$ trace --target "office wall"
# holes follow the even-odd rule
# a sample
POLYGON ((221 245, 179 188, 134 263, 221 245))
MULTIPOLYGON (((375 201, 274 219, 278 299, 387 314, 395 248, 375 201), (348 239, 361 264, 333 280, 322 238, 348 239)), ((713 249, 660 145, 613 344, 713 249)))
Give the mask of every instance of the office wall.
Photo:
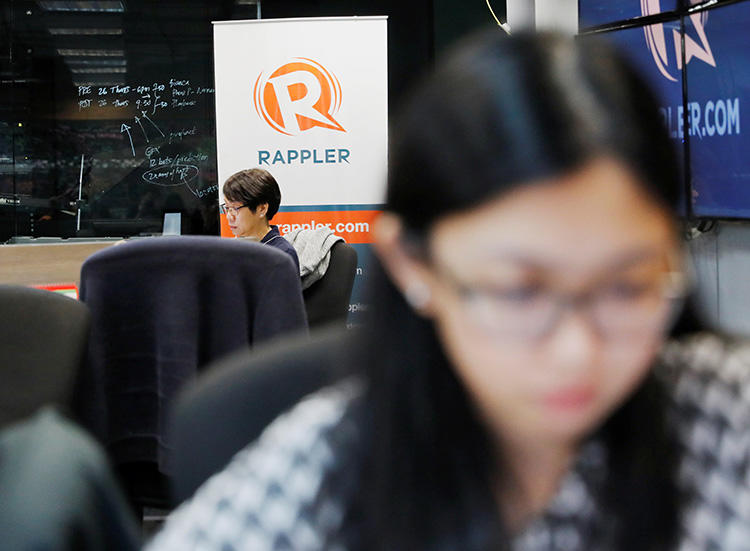
POLYGON ((578 29, 578 0, 507 0, 507 12, 508 22, 512 30, 533 28, 538 29, 552 29, 575 35, 578 29))
POLYGON ((688 242, 695 268, 697 296, 699 305, 708 320, 730 334, 750 335, 750 224, 743 222, 719 222, 711 231, 697 235, 688 242))
POLYGON ((572 34, 576 33, 578 29, 578 0, 535 0, 536 5, 535 10, 536 27, 540 29, 553 29, 572 34))

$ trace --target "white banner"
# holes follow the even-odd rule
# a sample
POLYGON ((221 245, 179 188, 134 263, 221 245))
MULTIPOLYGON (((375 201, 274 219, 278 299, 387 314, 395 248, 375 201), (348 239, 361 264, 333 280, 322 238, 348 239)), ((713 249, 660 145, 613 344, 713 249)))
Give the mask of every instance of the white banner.
MULTIPOLYGON (((296 225, 327 225, 351 243, 369 243, 369 226, 384 199, 387 159, 387 17, 351 17, 214 22, 217 154, 219 190, 226 179, 239 170, 256 167, 264 168, 274 175, 282 191, 282 208, 272 221, 284 233, 296 225)), ((223 220, 222 235, 230 235, 223 220)))

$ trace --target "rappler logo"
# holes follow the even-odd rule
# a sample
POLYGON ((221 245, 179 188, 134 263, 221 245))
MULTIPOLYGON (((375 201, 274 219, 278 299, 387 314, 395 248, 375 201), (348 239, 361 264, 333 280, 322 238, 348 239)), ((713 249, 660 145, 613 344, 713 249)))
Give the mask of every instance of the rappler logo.
MULTIPOLYGON (((704 12, 691 14, 690 19, 696 31, 700 44, 692 37, 685 34, 685 63, 689 63, 693 57, 697 58, 711 66, 716 67, 716 63, 704 29, 708 18, 708 13, 704 12)), ((663 24, 654 24, 644 28, 646 43, 657 67, 662 75, 670 81, 677 81, 671 70, 668 54, 667 41, 663 24)), ((641 0, 641 12, 644 16, 661 13, 660 0, 641 0)), ((672 29, 672 40, 674 48, 677 71, 682 70, 682 58, 680 50, 681 39, 678 29, 672 29)), ((690 0, 691 5, 704 0, 690 0)))
POLYGON ((259 116, 276 131, 288 135, 297 135, 316 127, 343 132, 347 132, 334 118, 341 105, 342 93, 341 86, 336 76, 316 61, 306 58, 293 58, 292 60, 269 73, 261 72, 254 85, 254 105, 259 116))

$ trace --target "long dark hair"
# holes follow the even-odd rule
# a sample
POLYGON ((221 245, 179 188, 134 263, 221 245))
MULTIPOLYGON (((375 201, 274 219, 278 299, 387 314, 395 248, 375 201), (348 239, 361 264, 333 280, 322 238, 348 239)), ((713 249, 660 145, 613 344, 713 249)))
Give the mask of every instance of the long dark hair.
MULTIPOLYGON (((390 161, 387 209, 402 218, 407 240, 420 247, 434 222, 448 213, 468 209, 518 186, 566 173, 599 156, 610 155, 632 168, 652 198, 673 212, 679 201, 680 187, 673 149, 658 116, 656 102, 646 86, 623 59, 604 45, 585 44, 551 34, 506 36, 498 33, 476 37, 459 49, 415 90, 395 125, 390 161)), ((490 485, 497 466, 488 434, 445 355, 432 323, 415 314, 383 272, 376 267, 372 276, 370 320, 361 338, 359 364, 368 386, 362 410, 365 439, 359 493, 349 509, 350 519, 359 519, 359 547, 378 550, 457 549, 502 549, 508 541, 490 485)), ((599 436, 609 449, 608 476, 601 503, 616 522, 616 549, 661 549, 669 546, 677 532, 676 447, 666 420, 666 397, 658 381, 652 377, 600 427, 599 436)), ((686 313, 678 325, 680 332, 697 328, 686 313)))

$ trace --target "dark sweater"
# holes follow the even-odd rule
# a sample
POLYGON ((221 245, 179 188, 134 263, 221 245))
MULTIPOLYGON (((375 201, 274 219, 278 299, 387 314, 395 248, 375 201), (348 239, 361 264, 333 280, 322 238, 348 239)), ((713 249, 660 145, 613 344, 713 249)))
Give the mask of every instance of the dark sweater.
POLYGON ((285 239, 281 235, 276 225, 271 225, 271 230, 262 238, 260 242, 277 248, 291 256, 297 269, 298 274, 300 269, 298 256, 293 246, 285 239))

